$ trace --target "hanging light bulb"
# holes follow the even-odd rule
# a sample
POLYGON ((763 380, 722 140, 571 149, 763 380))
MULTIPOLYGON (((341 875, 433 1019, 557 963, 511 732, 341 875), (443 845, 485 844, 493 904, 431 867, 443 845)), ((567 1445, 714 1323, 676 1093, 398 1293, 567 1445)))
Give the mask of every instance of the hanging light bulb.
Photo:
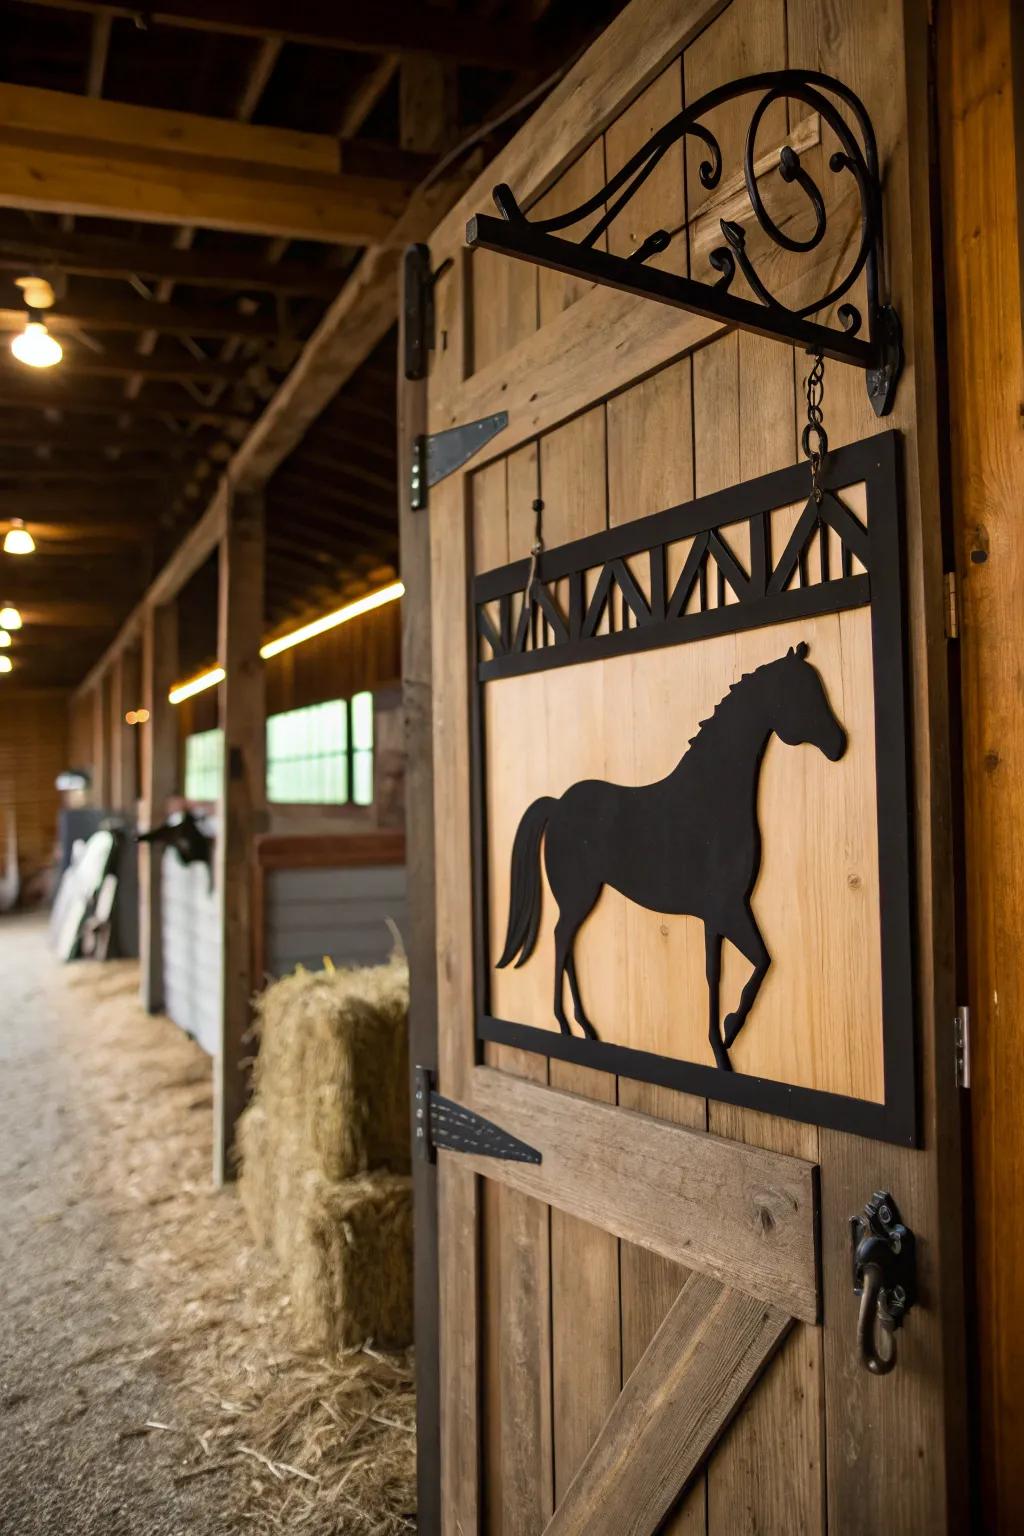
POLYGON ((59 342, 51 335, 42 319, 33 318, 31 310, 24 331, 16 335, 11 343, 11 350, 15 357, 22 363, 35 368, 45 368, 53 366, 60 361, 63 355, 63 350, 59 342))
POLYGON ((23 520, 15 517, 11 522, 11 526, 4 539, 3 548, 4 552, 11 555, 28 555, 35 551, 35 543, 23 520))
POLYGON ((6 649, 11 647, 12 641, 10 633, 5 629, 0 629, 0 650, 6 649))
POLYGON ((19 610, 15 606, 7 605, 0 608, 0 628, 8 631, 21 629, 23 621, 19 610))
POLYGON ((10 657, 6 655, 0 655, 0 673, 10 673, 13 669, 13 665, 10 657))

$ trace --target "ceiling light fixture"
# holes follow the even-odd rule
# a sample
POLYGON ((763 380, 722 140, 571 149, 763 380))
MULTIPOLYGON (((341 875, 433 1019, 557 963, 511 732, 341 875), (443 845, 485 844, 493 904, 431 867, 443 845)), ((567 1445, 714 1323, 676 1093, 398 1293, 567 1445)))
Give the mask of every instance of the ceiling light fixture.
POLYGON ((15 607, 8 604, 0 608, 0 628, 8 631, 21 629, 23 623, 20 611, 15 607))
POLYGON ((15 555, 27 555, 33 553, 36 547, 33 539, 23 520, 19 518, 14 518, 3 542, 3 550, 6 554, 15 555))
POLYGON ((12 644, 11 636, 6 629, 0 629, 0 649, 10 648, 12 644))
POLYGON ((22 291, 27 311, 25 330, 14 337, 11 343, 12 354, 23 364, 37 368, 51 367, 61 360, 64 353, 60 343, 50 335, 41 312, 52 307, 55 301, 55 294, 52 284, 44 278, 27 276, 15 279, 16 286, 22 291))
POLYGON ((196 677, 171 689, 168 695, 169 703, 178 704, 195 695, 223 681, 226 675, 225 669, 216 667, 196 677))
POLYGON ((388 586, 354 601, 339 609, 263 645, 260 650, 261 658, 267 659, 335 627, 402 597, 405 589, 402 581, 396 581, 388 586))
POLYGON ((63 350, 59 342, 51 335, 42 319, 34 318, 30 310, 24 331, 16 335, 11 342, 11 350, 17 360, 26 365, 36 368, 47 368, 53 366, 63 358, 63 350))
POLYGON ((11 658, 6 655, 0 655, 0 673, 10 673, 13 669, 13 664, 11 658))

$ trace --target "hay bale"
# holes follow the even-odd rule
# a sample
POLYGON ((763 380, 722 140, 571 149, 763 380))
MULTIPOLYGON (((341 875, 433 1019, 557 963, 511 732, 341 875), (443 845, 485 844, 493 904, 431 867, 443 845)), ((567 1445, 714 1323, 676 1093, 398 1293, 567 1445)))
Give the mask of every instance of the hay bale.
POLYGON ((307 1178, 293 1254, 291 1298, 295 1335, 303 1347, 323 1351, 357 1346, 372 1340, 387 1348, 409 1344, 413 1335, 412 1230, 411 1178, 401 1175, 374 1173, 335 1183, 313 1174, 307 1178))
POLYGON ((254 1097, 240 1120, 236 1144, 241 1199, 256 1242, 275 1254, 288 1282, 297 1329, 305 1348, 358 1345, 368 1337, 402 1346, 411 1340, 411 1230, 407 1020, 409 971, 403 957, 380 967, 293 973, 270 986, 258 1002, 257 1032, 260 1044, 253 1075, 254 1097))

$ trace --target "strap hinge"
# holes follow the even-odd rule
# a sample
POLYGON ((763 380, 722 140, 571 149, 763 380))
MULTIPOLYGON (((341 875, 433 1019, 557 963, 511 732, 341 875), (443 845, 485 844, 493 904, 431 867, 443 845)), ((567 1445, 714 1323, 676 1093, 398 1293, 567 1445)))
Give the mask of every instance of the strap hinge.
POLYGON ((439 1094, 434 1087, 434 1075, 429 1068, 417 1066, 414 1073, 413 1094, 414 1143, 418 1162, 435 1162, 438 1149, 539 1165, 543 1160, 540 1152, 474 1112, 439 1094))

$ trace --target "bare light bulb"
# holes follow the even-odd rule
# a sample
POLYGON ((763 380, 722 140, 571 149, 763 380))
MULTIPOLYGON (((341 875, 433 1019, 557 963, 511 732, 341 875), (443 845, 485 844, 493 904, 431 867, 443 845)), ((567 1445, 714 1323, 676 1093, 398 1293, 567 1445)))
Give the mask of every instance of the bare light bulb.
POLYGON ((27 555, 33 553, 36 547, 32 536, 21 519, 14 519, 4 539, 3 550, 6 554, 15 555, 27 555))
POLYGON ((51 367, 60 361, 63 355, 63 350, 59 342, 51 336, 44 322, 37 319, 28 319, 24 331, 15 336, 11 343, 11 349, 15 357, 22 363, 32 367, 41 368, 51 367))
POLYGON ((19 610, 12 606, 5 606, 0 609, 0 628, 7 630, 19 630, 22 626, 22 618, 19 610))
POLYGON ((10 657, 6 655, 0 655, 0 673, 10 673, 13 669, 13 665, 10 657))
POLYGON ((11 637, 9 633, 6 629, 0 629, 0 650, 6 649, 11 647, 12 643, 11 637))

